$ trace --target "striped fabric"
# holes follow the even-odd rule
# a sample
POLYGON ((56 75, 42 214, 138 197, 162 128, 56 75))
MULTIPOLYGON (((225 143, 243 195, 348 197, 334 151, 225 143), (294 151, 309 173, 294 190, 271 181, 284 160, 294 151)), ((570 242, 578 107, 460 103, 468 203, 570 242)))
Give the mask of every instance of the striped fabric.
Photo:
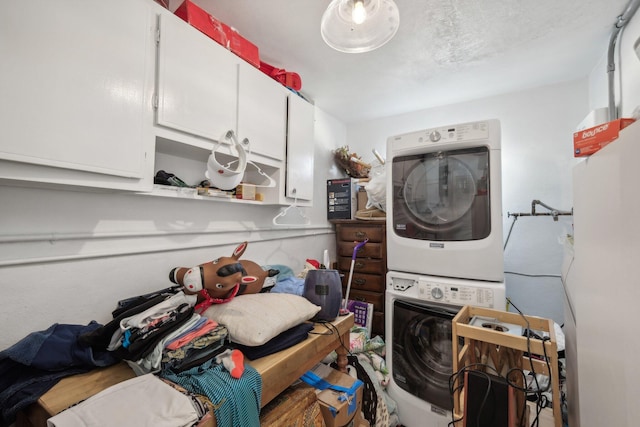
POLYGON ((167 370, 162 372, 163 377, 180 385, 186 389, 194 393, 206 395, 213 404, 218 427, 260 427, 259 417, 262 388, 262 379, 256 370, 249 365, 245 364, 244 372, 241 378, 237 379, 232 378, 227 370, 220 364, 216 364, 212 361, 208 361, 200 366, 178 373, 167 370))

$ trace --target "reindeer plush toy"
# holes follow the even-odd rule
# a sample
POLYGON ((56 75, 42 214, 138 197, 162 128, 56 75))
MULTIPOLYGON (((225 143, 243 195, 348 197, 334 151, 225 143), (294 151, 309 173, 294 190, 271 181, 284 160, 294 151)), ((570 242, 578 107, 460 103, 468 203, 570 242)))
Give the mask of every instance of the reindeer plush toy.
POLYGON ((231 257, 221 257, 209 262, 204 263, 192 268, 180 267, 173 268, 168 276, 172 282, 183 286, 185 293, 192 294, 197 293, 200 304, 196 307, 197 311, 202 312, 212 304, 226 303, 238 295, 256 293, 260 292, 267 277, 272 277, 278 274, 278 270, 265 270, 256 263, 248 260, 239 260, 249 244, 245 242, 236 247, 231 257))

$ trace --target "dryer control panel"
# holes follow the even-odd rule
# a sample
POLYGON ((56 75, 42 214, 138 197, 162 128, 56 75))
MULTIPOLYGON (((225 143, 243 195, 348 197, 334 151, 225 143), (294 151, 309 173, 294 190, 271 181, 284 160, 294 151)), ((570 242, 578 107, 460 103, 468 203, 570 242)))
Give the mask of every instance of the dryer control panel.
POLYGON ((494 308, 494 290, 490 288, 460 285, 453 285, 427 280, 420 279, 417 283, 419 298, 425 300, 463 306, 464 305, 470 305, 488 308, 494 308))
POLYGON ((388 143, 394 152, 400 152, 409 149, 426 146, 435 147, 452 143, 488 141, 490 134, 490 126, 488 122, 484 121, 427 129, 396 136, 389 138, 388 143))

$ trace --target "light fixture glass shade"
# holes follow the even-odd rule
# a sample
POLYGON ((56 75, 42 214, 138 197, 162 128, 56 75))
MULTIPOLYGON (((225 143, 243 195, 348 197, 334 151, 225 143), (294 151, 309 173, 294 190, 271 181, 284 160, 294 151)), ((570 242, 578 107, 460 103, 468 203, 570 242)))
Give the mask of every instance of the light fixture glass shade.
POLYGON ((321 34, 324 41, 331 47, 339 51, 347 53, 358 53, 371 51, 384 45, 393 38, 399 27, 399 11, 393 0, 362 0, 366 14, 365 21, 357 25, 353 20, 353 9, 357 0, 332 0, 321 18, 321 34))

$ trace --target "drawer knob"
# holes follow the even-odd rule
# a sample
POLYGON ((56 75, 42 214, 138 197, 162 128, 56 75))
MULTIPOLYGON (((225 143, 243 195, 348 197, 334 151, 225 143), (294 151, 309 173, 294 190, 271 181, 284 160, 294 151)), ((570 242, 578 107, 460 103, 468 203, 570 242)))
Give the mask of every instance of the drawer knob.
POLYGON ((367 234, 365 232, 361 231, 356 231, 355 234, 356 238, 361 239, 362 239, 366 238, 367 234))
POLYGON ((359 286, 366 284, 366 279, 358 278, 357 278, 353 280, 356 285, 361 285, 359 286))
POLYGON ((359 261, 355 263, 354 267, 358 269, 360 269, 364 267, 365 267, 365 263, 360 261, 359 261))

